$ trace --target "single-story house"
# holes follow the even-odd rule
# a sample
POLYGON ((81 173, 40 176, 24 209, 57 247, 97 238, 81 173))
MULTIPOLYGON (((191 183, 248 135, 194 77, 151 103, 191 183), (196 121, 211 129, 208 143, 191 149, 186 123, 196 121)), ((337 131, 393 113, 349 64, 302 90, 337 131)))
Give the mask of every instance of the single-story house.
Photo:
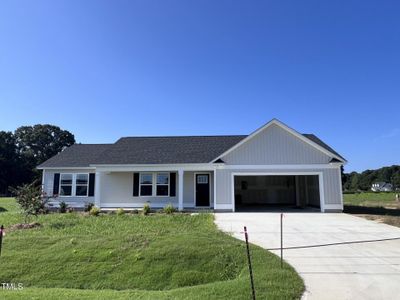
POLYGON ((91 202, 101 209, 130 208, 139 208, 148 202, 152 208, 161 208, 170 203, 181 210, 199 208, 230 211, 236 211, 281 206, 298 207, 315 206, 323 212, 343 210, 341 174, 341 166, 347 162, 343 157, 313 134, 302 134, 284 124, 275 118, 249 135, 219 136, 175 136, 153 137, 123 137, 113 144, 76 144, 66 149, 38 166, 43 172, 43 191, 48 195, 58 195, 55 205, 62 200, 71 206, 78 207, 91 202))
POLYGON ((377 192, 389 192, 393 191, 393 185, 391 183, 383 182, 376 182, 372 184, 371 189, 372 191, 377 192))

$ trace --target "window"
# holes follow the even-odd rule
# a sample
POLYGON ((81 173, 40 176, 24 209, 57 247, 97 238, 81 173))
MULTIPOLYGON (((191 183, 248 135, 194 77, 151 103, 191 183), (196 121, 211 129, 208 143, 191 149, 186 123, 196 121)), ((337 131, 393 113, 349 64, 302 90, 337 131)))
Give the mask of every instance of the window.
POLYGON ((159 196, 169 196, 169 174, 167 173, 159 173, 157 174, 156 189, 156 195, 159 196))
POLYGON ((78 196, 86 197, 88 196, 89 186, 89 174, 82 173, 80 174, 66 174, 61 173, 60 176, 60 182, 59 195, 62 196, 78 196))
POLYGON ((60 177, 60 195, 63 196, 71 196, 72 194, 73 176, 72 174, 61 174, 60 177))
POLYGON ((140 196, 152 196, 153 180, 153 175, 150 173, 143 173, 141 174, 140 175, 140 196))
POLYGON ((88 194, 88 174, 76 174, 76 181, 75 179, 76 186, 75 195, 78 196, 87 196, 88 194))
POLYGON ((200 184, 208 184, 208 175, 198 175, 197 178, 197 183, 200 184))

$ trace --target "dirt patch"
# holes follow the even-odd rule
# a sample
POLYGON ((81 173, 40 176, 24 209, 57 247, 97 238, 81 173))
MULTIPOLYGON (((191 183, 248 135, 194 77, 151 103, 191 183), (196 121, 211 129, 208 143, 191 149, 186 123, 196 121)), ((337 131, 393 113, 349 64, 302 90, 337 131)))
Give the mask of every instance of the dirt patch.
POLYGON ((37 222, 32 222, 34 223, 22 223, 13 225, 8 228, 8 231, 12 231, 24 229, 30 229, 34 228, 41 227, 41 224, 37 222))
POLYGON ((352 205, 344 205, 344 212, 368 219, 368 220, 372 220, 376 222, 388 224, 394 226, 400 227, 400 209, 398 205, 394 205, 376 206, 352 205))
POLYGON ((391 216, 387 215, 383 216, 381 215, 361 214, 355 214, 355 216, 364 218, 368 220, 374 221, 380 223, 382 223, 398 227, 400 227, 400 216, 391 216))

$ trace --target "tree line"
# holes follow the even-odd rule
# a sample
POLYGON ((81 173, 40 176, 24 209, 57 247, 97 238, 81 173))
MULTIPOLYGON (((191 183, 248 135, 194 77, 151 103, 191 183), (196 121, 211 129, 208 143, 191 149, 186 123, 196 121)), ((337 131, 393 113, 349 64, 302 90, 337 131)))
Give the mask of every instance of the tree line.
POLYGON ((16 187, 26 183, 30 183, 40 178, 41 172, 35 168, 43 162, 60 152, 66 147, 73 145, 75 142, 75 136, 67 130, 63 130, 57 126, 46 124, 39 124, 32 126, 22 126, 18 128, 13 132, 4 131, 0 131, 0 195, 10 195, 9 191, 10 187, 16 187))
POLYGON ((400 165, 393 165, 388 167, 383 167, 379 169, 373 170, 366 170, 360 173, 356 172, 346 173, 342 173, 343 190, 347 191, 366 191, 371 189, 371 185, 376 182, 382 182, 391 183, 394 188, 400 188, 400 165))

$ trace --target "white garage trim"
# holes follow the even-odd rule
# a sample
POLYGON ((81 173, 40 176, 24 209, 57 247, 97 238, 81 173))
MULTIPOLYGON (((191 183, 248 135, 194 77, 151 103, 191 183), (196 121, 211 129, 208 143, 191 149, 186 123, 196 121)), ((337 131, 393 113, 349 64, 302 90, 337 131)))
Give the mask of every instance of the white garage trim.
POLYGON ((325 211, 332 210, 344 211, 343 210, 343 205, 339 204, 325 204, 324 207, 325 211))
POLYGON ((215 208, 213 209, 216 210, 221 210, 234 211, 233 205, 231 204, 217 204, 215 208))
POLYGON ((343 210, 344 206, 343 195, 342 178, 341 169, 340 166, 338 169, 339 183, 341 193, 340 194, 341 200, 341 204, 339 209, 343 210))
MULTIPOLYGON (((235 172, 231 174, 231 193, 232 209, 235 213, 236 208, 235 205, 235 192, 234 177, 237 176, 281 176, 310 175, 318 175, 319 181, 320 204, 320 206, 321 212, 325 212, 326 207, 325 206, 324 192, 323 177, 323 173, 321 172, 315 172, 310 171, 310 172, 306 171, 308 172, 235 172)), ((334 208, 329 207, 329 209, 333 209, 334 208)), ((335 209, 337 205, 336 204, 334 209, 335 209)))
POLYGON ((342 164, 337 165, 339 164, 331 163, 333 164, 304 164, 306 165, 300 164, 284 164, 272 165, 221 165, 216 168, 221 169, 247 169, 247 170, 251 169, 256 170, 261 169, 265 171, 269 169, 277 170, 298 169, 305 169, 309 170, 309 169, 313 170, 318 169, 335 169, 341 166, 342 164))

